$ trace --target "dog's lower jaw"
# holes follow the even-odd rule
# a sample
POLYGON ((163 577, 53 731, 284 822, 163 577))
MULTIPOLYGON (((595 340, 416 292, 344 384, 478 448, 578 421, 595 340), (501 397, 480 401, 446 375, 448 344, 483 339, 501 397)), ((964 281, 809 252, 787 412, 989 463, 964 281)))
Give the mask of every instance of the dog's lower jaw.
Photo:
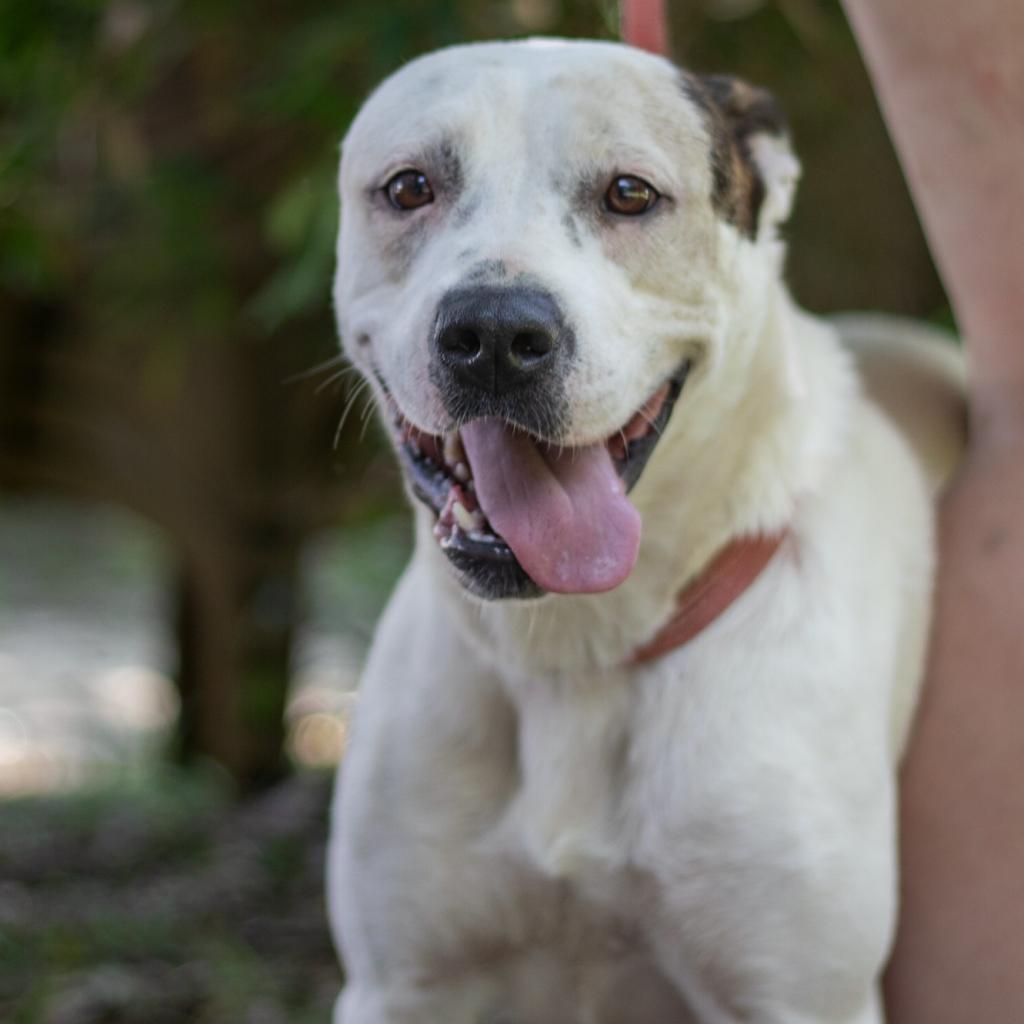
POLYGON ((485 601, 531 601, 544 596, 546 592, 534 582, 516 561, 484 561, 456 548, 448 548, 445 553, 461 584, 470 595, 485 601))

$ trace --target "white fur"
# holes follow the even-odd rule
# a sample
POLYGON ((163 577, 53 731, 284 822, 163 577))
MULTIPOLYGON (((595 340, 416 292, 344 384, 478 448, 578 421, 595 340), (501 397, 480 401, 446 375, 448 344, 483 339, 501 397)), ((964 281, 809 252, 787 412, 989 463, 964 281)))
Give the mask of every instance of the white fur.
POLYGON ((932 576, 932 507, 927 484, 911 449, 866 396, 833 328, 795 308, 780 281, 781 247, 773 229, 789 210, 798 165, 775 140, 752 147, 768 186, 761 232, 751 241, 711 210, 707 130, 667 62, 620 46, 555 43, 486 45, 449 50, 417 61, 386 82, 359 115, 344 145, 337 301, 341 333, 356 365, 381 376, 411 422, 435 434, 451 428, 427 371, 427 337, 437 301, 475 259, 500 258, 542 280, 565 305, 576 327, 580 358, 570 383, 572 443, 587 443, 615 432, 687 353, 696 368, 632 497, 644 520, 640 558, 629 580, 608 594, 483 603, 463 591, 431 535, 432 514, 418 505, 416 552, 380 624, 365 673, 352 741, 341 771, 330 856, 330 904, 348 982, 337 1009, 338 1024, 640 1024, 754 1022, 761 1024, 879 1024, 877 985, 895 920, 894 776, 920 681, 932 576), (784 528, 790 536, 767 570, 729 610, 690 643, 643 667, 626 667, 628 656, 665 622, 677 593, 723 544, 740 535, 784 528), (440 199, 424 212, 420 246, 396 274, 393 264, 407 225, 366 199, 397 170, 416 163, 425 143, 454 126, 470 141, 467 187, 478 190, 474 217, 456 225, 440 199), (576 249, 560 226, 569 201, 556 183, 593 164, 644 177, 675 200, 659 221, 598 225, 576 249))

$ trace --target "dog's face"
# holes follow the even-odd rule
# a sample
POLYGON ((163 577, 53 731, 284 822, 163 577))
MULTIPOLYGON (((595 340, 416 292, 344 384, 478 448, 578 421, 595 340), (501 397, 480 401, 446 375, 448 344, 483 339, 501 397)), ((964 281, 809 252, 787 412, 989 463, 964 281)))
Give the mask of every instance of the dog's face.
POLYGON ((772 228, 787 212, 798 167, 786 148, 782 118, 768 94, 730 80, 692 77, 659 58, 614 44, 539 42, 464 46, 421 58, 387 80, 367 102, 345 139, 341 174, 342 218, 335 300, 345 351, 378 389, 412 492, 430 509, 438 542, 470 590, 488 598, 605 591, 621 583, 635 563, 640 534, 640 517, 627 496, 664 433, 688 378, 725 345, 737 293, 759 288, 778 271, 772 228))

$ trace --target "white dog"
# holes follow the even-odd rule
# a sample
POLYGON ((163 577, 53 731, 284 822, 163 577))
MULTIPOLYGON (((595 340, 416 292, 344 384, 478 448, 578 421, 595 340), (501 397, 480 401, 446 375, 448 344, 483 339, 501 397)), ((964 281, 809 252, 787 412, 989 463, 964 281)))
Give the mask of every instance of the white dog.
POLYGON ((921 678, 932 574, 932 489, 957 456, 957 367, 912 327, 851 321, 875 378, 902 382, 893 406, 911 441, 869 399, 838 329, 797 309, 780 280, 784 251, 776 230, 789 212, 799 171, 778 106, 767 93, 727 78, 694 76, 643 52, 612 44, 539 42, 463 46, 419 59, 385 82, 366 104, 345 139, 336 308, 347 355, 373 383, 416 504, 416 552, 381 622, 365 673, 352 743, 342 768, 330 856, 331 911, 348 978, 335 1018, 344 1024, 725 1024, 867 1024, 882 1021, 877 985, 896 919, 894 777, 921 678))

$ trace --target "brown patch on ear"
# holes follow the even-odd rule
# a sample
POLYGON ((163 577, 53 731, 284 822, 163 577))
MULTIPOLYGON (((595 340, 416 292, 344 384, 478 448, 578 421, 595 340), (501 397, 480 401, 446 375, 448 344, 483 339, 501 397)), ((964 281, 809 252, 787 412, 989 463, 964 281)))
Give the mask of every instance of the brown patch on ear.
POLYGON ((765 196, 765 185, 751 151, 750 139, 759 132, 783 137, 788 134, 788 123, 782 107, 771 93, 730 76, 683 74, 683 84, 686 94, 704 113, 711 139, 712 203, 717 213, 752 240, 757 234, 759 212, 765 196))

